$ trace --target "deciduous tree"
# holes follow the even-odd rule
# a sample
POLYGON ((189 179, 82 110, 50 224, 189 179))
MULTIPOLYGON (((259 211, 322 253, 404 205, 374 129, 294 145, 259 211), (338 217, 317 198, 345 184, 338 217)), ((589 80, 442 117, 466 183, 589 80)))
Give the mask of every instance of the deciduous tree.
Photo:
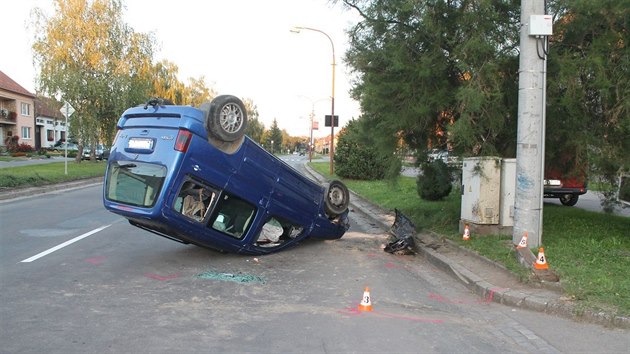
MULTIPOLYGON (((36 32, 33 48, 35 63, 39 70, 38 87, 42 94, 58 98, 71 104, 77 110, 70 119, 71 134, 77 138, 81 150, 84 146, 93 145, 103 136, 109 143, 113 138, 115 123, 124 107, 137 103, 138 97, 146 93, 148 75, 153 53, 153 42, 150 36, 134 32, 122 19, 122 2, 117 0, 55 0, 55 13, 49 18, 40 10, 35 11, 34 21, 36 32)), ((80 153, 77 158, 80 162, 80 153)))
POLYGON ((264 124, 258 119, 259 115, 257 107, 254 103, 252 99, 248 98, 244 98, 243 102, 245 106, 248 118, 248 121, 246 129, 246 133, 251 139, 260 144, 263 144, 263 135, 265 131, 264 124))

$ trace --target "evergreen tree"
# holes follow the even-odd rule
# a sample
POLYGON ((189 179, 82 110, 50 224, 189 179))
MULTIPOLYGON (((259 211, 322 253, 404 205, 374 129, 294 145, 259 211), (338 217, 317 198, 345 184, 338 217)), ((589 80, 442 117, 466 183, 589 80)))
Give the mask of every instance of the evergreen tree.
MULTIPOLYGON (((569 174, 579 174, 588 171, 590 179, 601 178, 615 187, 618 180, 619 171, 630 166, 630 69, 630 33, 628 29, 630 14, 630 0, 603 0, 594 2, 582 0, 563 0, 552 3, 556 19, 549 52, 546 133, 546 164, 559 163, 562 170, 569 174)), ((613 190, 606 192, 609 205, 614 194, 613 190)))
POLYGON ((277 123, 277 119, 274 118, 272 125, 268 133, 265 138, 265 147, 270 151, 274 153, 280 153, 283 141, 283 137, 282 132, 279 128, 277 123))
POLYGON ((360 101, 363 113, 362 119, 368 121, 369 131, 381 151, 394 151, 400 137, 413 149, 424 150, 429 146, 446 148, 447 142, 458 151, 473 154, 514 154, 516 130, 518 55, 518 5, 516 1, 408 1, 404 0, 376 1, 344 0, 345 4, 357 10, 364 19, 350 31, 351 47, 345 58, 359 78, 351 93, 360 101))
MULTIPOLYGON (((363 20, 349 31, 351 45, 345 57, 357 78, 352 89, 353 96, 360 102, 363 114, 360 119, 380 152, 389 151, 392 157, 400 138, 411 148, 421 152, 429 148, 453 148, 456 154, 465 156, 488 155, 515 157, 518 97, 520 0, 478 0, 466 1, 444 0, 341 0, 345 5, 357 11, 363 20)), ((589 169, 591 176, 602 176, 615 186, 619 171, 630 166, 630 66, 630 32, 627 27, 630 16, 630 0, 548 0, 548 11, 554 18, 554 35, 550 37, 547 75, 546 162, 577 175, 589 169)))

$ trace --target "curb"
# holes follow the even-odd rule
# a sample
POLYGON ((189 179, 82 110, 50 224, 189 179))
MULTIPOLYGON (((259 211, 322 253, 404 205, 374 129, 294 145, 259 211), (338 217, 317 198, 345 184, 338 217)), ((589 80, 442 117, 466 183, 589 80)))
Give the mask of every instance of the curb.
MULTIPOLYGON (((492 302, 518 308, 556 315, 566 318, 617 328, 630 329, 630 318, 612 315, 601 312, 580 309, 577 305, 561 300, 552 299, 534 294, 528 294, 517 290, 504 288, 491 283, 441 254, 429 247, 421 246, 420 238, 416 235, 415 251, 435 266, 459 281, 476 294, 486 303, 492 302)), ((384 229, 389 230, 394 220, 394 216, 392 212, 379 207, 350 191, 351 197, 350 205, 358 212, 367 216, 384 229)), ((443 242, 458 252, 464 252, 504 272, 509 276, 516 277, 503 266, 473 251, 458 245, 449 239, 443 242)), ((305 165, 307 172, 315 179, 320 182, 326 182, 326 180, 309 166, 305 165)), ((550 290, 562 290, 551 284, 546 286, 543 282, 540 287, 550 290)), ((536 290, 537 286, 531 289, 536 290)))

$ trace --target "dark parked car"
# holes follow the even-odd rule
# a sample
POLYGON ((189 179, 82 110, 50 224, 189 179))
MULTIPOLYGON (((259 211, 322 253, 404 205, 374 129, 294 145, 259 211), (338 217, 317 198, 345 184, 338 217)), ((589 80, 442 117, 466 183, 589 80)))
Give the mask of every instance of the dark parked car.
POLYGON ((325 186, 317 184, 265 150, 244 134, 247 121, 246 111, 240 99, 225 94, 199 107, 164 105, 163 101, 154 99, 142 106, 131 108, 124 112, 117 125, 118 133, 110 152, 104 187, 104 204, 107 209, 124 217, 133 225, 170 239, 223 251, 247 254, 264 254, 284 249, 309 237, 324 239, 340 239, 349 227, 348 220, 349 191, 342 182, 332 181, 325 186))

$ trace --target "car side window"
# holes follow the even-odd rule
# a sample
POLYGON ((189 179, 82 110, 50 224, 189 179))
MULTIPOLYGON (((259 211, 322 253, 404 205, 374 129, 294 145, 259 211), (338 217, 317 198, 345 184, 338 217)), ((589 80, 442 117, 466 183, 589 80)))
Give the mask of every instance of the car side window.
POLYGON ((189 180, 183 183, 174 205, 174 209, 184 215, 196 221, 201 222, 204 220, 212 208, 218 192, 195 181, 189 180))
POLYGON ((254 219, 256 209, 255 206, 241 199, 226 193, 224 193, 219 200, 215 211, 210 221, 209 226, 213 229, 221 232, 236 238, 241 239, 246 233, 254 219))
POLYGON ((300 235, 303 231, 303 227, 279 217, 275 216, 267 221, 263 226, 255 244, 260 247, 274 247, 282 245, 286 241, 293 239, 300 235))

